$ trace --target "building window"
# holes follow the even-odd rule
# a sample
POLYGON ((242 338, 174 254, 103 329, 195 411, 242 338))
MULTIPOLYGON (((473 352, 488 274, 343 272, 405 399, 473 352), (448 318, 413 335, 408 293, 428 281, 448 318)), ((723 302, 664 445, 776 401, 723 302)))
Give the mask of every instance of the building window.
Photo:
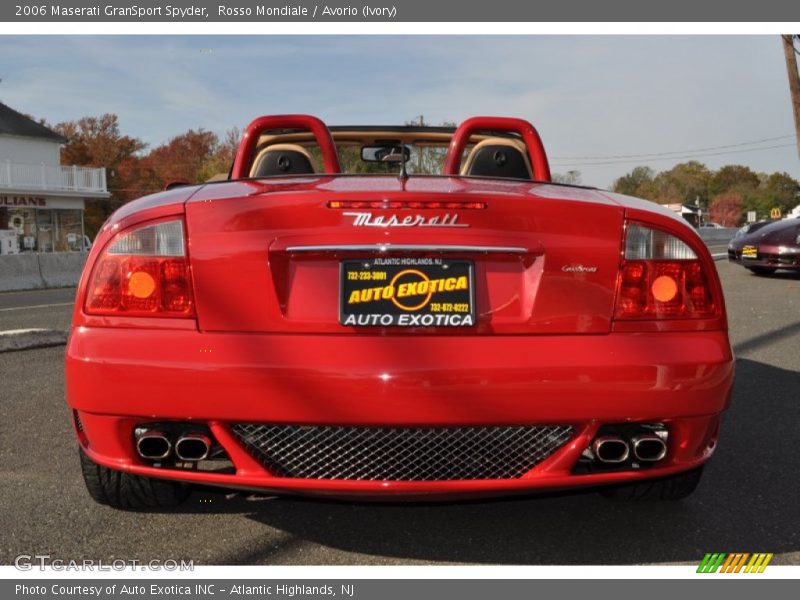
POLYGON ((72 210, 62 209, 51 211, 54 213, 55 225, 54 229, 55 233, 55 251, 59 252, 66 251, 82 251, 83 232, 82 211, 78 210, 72 210))
POLYGON ((3 238, 3 253, 11 254, 29 252, 47 253, 83 250, 84 239, 82 211, 67 209, 37 209, 28 207, 14 208, 0 208, 0 234, 3 238))

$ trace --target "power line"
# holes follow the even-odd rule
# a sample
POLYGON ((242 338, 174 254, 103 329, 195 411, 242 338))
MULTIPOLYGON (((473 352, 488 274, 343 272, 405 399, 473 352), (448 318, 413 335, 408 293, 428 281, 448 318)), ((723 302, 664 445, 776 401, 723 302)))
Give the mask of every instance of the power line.
POLYGON ((637 159, 619 160, 585 163, 561 163, 553 162, 554 166, 565 167, 581 167, 633 163, 641 161, 648 162, 657 161, 687 159, 702 158, 743 153, 757 151, 791 147, 795 147, 794 143, 754 148, 750 148, 738 150, 703 154, 699 154, 680 156, 658 156, 647 159, 637 159))
POLYGON ((619 155, 595 156, 553 156, 552 160, 590 160, 625 159, 632 159, 667 156, 670 155, 683 155, 687 154, 732 148, 757 144, 784 139, 794 138, 794 134, 786 135, 739 143, 677 151, 670 151, 654 153, 619 155))

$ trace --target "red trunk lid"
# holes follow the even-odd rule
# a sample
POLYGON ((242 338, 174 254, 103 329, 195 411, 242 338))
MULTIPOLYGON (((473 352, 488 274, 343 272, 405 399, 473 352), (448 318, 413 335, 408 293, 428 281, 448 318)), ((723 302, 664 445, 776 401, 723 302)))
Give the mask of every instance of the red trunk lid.
POLYGON ((189 246, 200 329, 205 331, 423 334, 456 334, 607 333, 610 329, 623 226, 623 208, 594 190, 545 184, 434 177, 411 178, 404 183, 392 177, 341 176, 234 182, 208 185, 195 194, 186 206, 189 246), (366 261, 376 258, 436 258, 472 262, 476 325, 467 327, 412 327, 348 326, 340 323, 342 261, 357 259, 366 261), (363 203, 378 201, 393 208, 376 208, 363 203))

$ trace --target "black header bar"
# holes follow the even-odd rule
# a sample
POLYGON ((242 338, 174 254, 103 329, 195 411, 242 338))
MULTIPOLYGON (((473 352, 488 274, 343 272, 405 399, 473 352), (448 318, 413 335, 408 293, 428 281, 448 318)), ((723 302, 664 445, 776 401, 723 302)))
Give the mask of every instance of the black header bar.
POLYGON ((305 0, 264 1, 260 0, 113 0, 109 2, 85 0, 65 0, 53 2, 32 2, 28 0, 14 0, 0 4, 0 22, 323 22, 613 22, 800 22, 800 3, 783 0, 672 0, 666 2, 634 0, 457 0, 387 0, 310 2, 305 0))

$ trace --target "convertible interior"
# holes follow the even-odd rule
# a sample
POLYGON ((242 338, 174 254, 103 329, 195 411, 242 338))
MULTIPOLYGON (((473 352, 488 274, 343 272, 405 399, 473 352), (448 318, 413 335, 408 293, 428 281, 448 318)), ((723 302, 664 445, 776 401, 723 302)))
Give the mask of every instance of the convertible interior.
MULTIPOLYGON (((444 161, 455 130, 450 127, 354 127, 331 127, 330 131, 335 143, 343 173, 356 174, 378 174, 399 173, 404 158, 408 174, 415 175, 439 175, 443 173, 444 161)), ((505 132, 482 132, 471 136, 461 158, 460 176, 533 180, 533 171, 525 144, 520 136, 505 132)), ((321 166, 321 154, 315 136, 310 132, 299 131, 266 133, 260 137, 249 176, 259 178, 318 174, 324 172, 321 166)))

